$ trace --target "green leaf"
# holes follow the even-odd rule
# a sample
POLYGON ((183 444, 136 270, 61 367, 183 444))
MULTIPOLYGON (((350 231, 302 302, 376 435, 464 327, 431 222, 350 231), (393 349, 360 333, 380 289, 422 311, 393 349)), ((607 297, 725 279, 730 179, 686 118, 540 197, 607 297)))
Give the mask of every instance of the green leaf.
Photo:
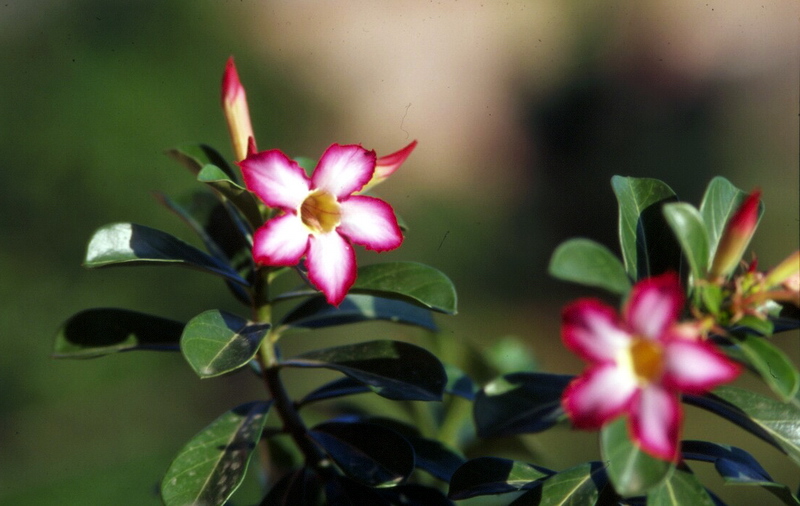
POLYGON ((423 264, 412 262, 390 262, 363 266, 358 269, 358 277, 350 292, 363 293, 402 300, 439 312, 454 315, 457 311, 457 298, 455 288, 451 280, 439 270, 423 264))
POLYGON ((84 265, 89 268, 136 265, 176 265, 189 267, 221 276, 244 286, 248 286, 247 282, 228 265, 167 233, 145 226, 129 223, 117 223, 104 226, 97 230, 91 239, 87 249, 84 265))
POLYGON ((425 438, 418 436, 406 436, 406 438, 413 447, 415 455, 415 466, 427 472, 433 476, 445 482, 449 482, 453 474, 465 461, 464 457, 453 449, 441 442, 437 440, 425 438))
POLYGON ((735 340, 736 344, 742 352, 748 363, 761 377, 765 382, 785 403, 796 395, 800 389, 800 374, 789 357, 766 338, 745 334, 735 340))
POLYGON ((400 341, 378 340, 312 351, 281 362, 281 366, 294 367, 327 368, 341 372, 367 385, 380 396, 395 400, 440 400, 447 380, 443 365, 432 353, 420 347, 400 341))
POLYGON ((598 462, 587 462, 558 473, 548 478, 544 479, 542 487, 537 487, 520 497, 509 506, 536 504, 538 506, 550 506, 606 504, 597 501, 602 490, 608 482, 604 466, 598 462))
POLYGON ((179 162, 195 174, 198 174, 205 165, 212 164, 220 168, 233 181, 237 180, 235 173, 223 156, 213 148, 204 144, 187 144, 167 150, 166 154, 179 162))
POLYGON ((188 321, 182 335, 180 344, 183 355, 197 374, 202 378, 207 378, 221 375, 243 367, 254 357, 270 328, 269 324, 255 324, 236 315, 219 310, 208 310, 188 321))
POLYGON ((561 398, 563 391, 571 380, 572 376, 541 373, 513 373, 501 377, 486 384, 476 397, 473 409, 473 414, 478 435, 482 437, 508 436, 520 434, 540 432, 553 426, 565 416, 561 403, 561 398))
POLYGON ((388 299, 366 295, 358 295, 352 294, 345 298, 338 308, 328 304, 323 297, 315 297, 301 304, 286 315, 280 323, 295 328, 305 328, 312 329, 359 322, 381 320, 418 326, 433 331, 437 329, 429 310, 398 300, 388 299))
POLYGON ((690 265, 691 271, 696 280, 706 279, 710 261, 709 240, 704 221, 699 211, 689 203, 667 203, 663 208, 664 216, 676 237, 690 265))
POLYGON ((575 238, 567 241, 558 246, 552 255, 549 266, 549 273, 556 278, 581 284, 605 289, 613 293, 623 295, 627 294, 631 287, 630 281, 624 267, 617 257, 606 247, 589 239, 575 238))
POLYGON ((782 403, 747 390, 726 386, 714 390, 714 395, 737 408, 774 440, 781 449, 800 466, 800 406, 790 403, 782 403))
POLYGON ((626 497, 640 495, 657 486, 667 478, 674 469, 674 464, 653 457, 640 450, 630 439, 628 431, 626 417, 621 417, 601 429, 601 452, 603 459, 607 464, 607 472, 616 491, 621 495, 626 497))
POLYGON ((540 485, 540 479, 553 475, 552 471, 534 465, 497 457, 480 457, 468 461, 456 470, 451 479, 448 497, 453 500, 460 500, 478 496, 499 494, 529 489, 540 485))
POLYGON ((675 470, 670 477, 658 486, 648 491, 647 496, 647 506, 683 506, 687 505, 698 506, 715 506, 714 502, 696 476, 686 467, 682 467, 675 470))
POLYGON ((363 484, 373 487, 387 487, 397 485, 408 477, 414 469, 414 452, 410 444, 401 436, 391 429, 378 425, 360 422, 344 422, 333 421, 320 424, 309 431, 309 436, 316 441, 347 476, 363 484))
POLYGON ((223 505, 238 487, 244 478, 253 450, 260 439, 270 404, 266 402, 251 402, 237 407, 221 416, 192 438, 180 452, 170 466, 161 484, 161 496, 166 506, 205 505, 223 505))
MULTIPOLYGON (((747 193, 737 188, 726 179, 718 176, 711 180, 706 190, 700 206, 700 212, 705 223, 709 239, 709 256, 713 258, 721 236, 730 217, 739 207, 746 197, 747 193)), ((759 217, 763 212, 763 202, 759 206, 759 217)))
POLYGON ((679 270, 680 260, 680 248, 665 223, 661 208, 663 204, 678 200, 674 192, 664 183, 655 179, 614 176, 611 181, 618 203, 619 211, 619 225, 620 243, 626 271, 631 279, 638 280, 670 270, 679 270))
POLYGON ((122 309, 108 308, 97 308, 83 311, 74 315, 63 324, 56 335, 53 356, 57 358, 92 358, 118 352, 136 350, 154 350, 177 351, 180 337, 184 327, 180 322, 142 313, 122 309))
POLYGON ((257 199, 253 194, 233 181, 227 174, 218 167, 214 165, 205 165, 201 170, 197 177, 198 181, 207 184, 225 197, 236 206, 252 227, 254 229, 260 227, 265 221, 261 214, 257 199))

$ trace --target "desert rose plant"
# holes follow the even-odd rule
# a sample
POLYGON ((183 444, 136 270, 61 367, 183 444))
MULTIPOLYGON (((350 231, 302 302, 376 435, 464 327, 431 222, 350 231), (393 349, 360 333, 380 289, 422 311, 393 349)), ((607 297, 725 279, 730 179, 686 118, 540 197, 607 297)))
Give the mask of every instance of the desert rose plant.
POLYGON ((162 203, 200 237, 205 252, 165 232, 134 223, 116 223, 99 228, 90 240, 84 262, 87 268, 178 265, 218 276, 244 311, 208 310, 185 322, 118 308, 93 308, 72 316, 56 333, 55 357, 86 358, 133 350, 179 351, 201 379, 245 373, 264 386, 264 395, 220 415, 189 441, 166 468, 159 492, 165 505, 243 504, 235 493, 245 479, 259 479, 263 491, 257 505, 444 505, 479 496, 494 504, 721 504, 717 495, 700 482, 690 466, 694 461, 711 462, 727 485, 759 486, 785 504, 800 504, 795 490, 774 480, 752 455, 728 441, 683 441, 684 403, 702 408, 779 450, 792 465, 800 465, 800 372, 771 339, 773 334, 798 327, 800 311, 800 250, 765 272, 746 253, 763 211, 759 189, 747 194, 722 177, 711 180, 699 208, 680 201, 671 189, 659 180, 615 176, 611 183, 618 200, 621 260, 605 246, 583 237, 559 245, 549 262, 552 276, 608 291, 620 307, 595 297, 566 302, 560 318, 562 343, 587 364, 577 377, 532 370, 512 370, 486 357, 482 369, 496 371, 496 378, 479 385, 467 363, 445 363, 447 340, 374 340, 306 351, 286 358, 281 345, 295 333, 378 320, 435 331, 434 313, 455 315, 456 291, 445 274, 424 264, 409 261, 357 264, 355 246, 379 253, 401 247, 407 229, 392 206, 371 193, 411 156, 417 141, 385 157, 359 145, 332 143, 316 161, 257 146, 244 87, 231 58, 223 73, 221 102, 234 150, 231 160, 208 145, 181 146, 167 152, 195 175, 200 187, 187 198, 159 197, 162 203), (563 470, 539 466, 540 455, 518 460, 490 453, 486 441, 543 432, 557 425, 599 432, 599 459, 563 470), (290 368, 314 376, 321 368, 340 375, 294 399, 288 393, 283 372, 290 368), (402 418, 371 403, 346 403, 361 393, 400 403, 402 418), (728 385, 744 373, 762 379, 772 396, 728 385))

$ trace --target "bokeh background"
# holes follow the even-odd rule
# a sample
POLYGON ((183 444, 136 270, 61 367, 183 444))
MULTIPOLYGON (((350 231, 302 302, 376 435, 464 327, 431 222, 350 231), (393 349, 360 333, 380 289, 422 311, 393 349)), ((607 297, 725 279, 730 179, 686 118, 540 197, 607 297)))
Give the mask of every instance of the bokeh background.
MULTIPOLYGON (((102 306, 124 307, 182 320, 210 308, 237 309, 218 280, 189 271, 156 269, 86 271, 80 267, 87 241, 97 226, 116 221, 134 221, 190 239, 191 234, 151 196, 155 190, 174 196, 195 187, 190 174, 163 155, 164 149, 187 142, 205 142, 231 154, 219 102, 219 83, 226 59, 234 54, 247 93, 260 148, 277 147, 294 156, 317 157, 331 142, 358 143, 386 155, 416 138, 420 144, 406 164, 378 191, 411 226, 402 250, 382 256, 364 255, 364 261, 403 259, 421 261, 447 272, 459 290, 460 315, 441 319, 442 339, 481 350, 506 334, 523 338, 544 371, 578 373, 581 364, 562 350, 558 338, 558 307, 587 291, 550 280, 545 270, 550 253, 561 240, 582 234, 616 249, 616 204, 608 181, 613 174, 661 178, 684 200, 697 204, 709 178, 721 174, 743 189, 762 186, 767 210, 753 247, 766 267, 798 247, 798 122, 800 95, 800 4, 793 0, 523 1, 454 0, 389 2, 76 0, 3 0, 0 4, 0 172, 0 504, 159 505, 155 488, 173 456, 191 436, 222 412, 262 393, 246 374, 200 382, 177 354, 137 353, 79 362, 50 359, 53 336, 60 323, 80 309, 102 306)), ((797 489, 799 472, 775 451, 696 410, 689 410, 686 436, 739 445, 756 453, 773 476, 797 489)), ((546 466, 560 469, 597 455, 596 436, 562 429, 533 438, 546 466)), ((758 490, 724 489, 709 468, 696 465, 704 480, 731 504, 769 503, 771 496, 758 490)), ((412 330, 368 325, 356 336, 416 338, 412 330)), ((775 339, 799 363, 798 332, 775 339)), ((300 337, 298 347, 320 346, 319 341, 300 337)))

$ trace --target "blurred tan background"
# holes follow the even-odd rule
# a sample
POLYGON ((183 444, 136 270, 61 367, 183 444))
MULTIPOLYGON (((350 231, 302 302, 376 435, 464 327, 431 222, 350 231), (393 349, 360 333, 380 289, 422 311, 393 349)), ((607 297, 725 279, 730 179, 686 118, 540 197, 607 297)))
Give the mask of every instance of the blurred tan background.
MULTIPOLYGON (((153 190, 175 195, 195 187, 190 174, 165 157, 162 150, 186 142, 205 142, 231 154, 219 103, 219 84, 226 59, 233 54, 248 94, 258 146, 316 158, 331 142, 358 143, 386 155, 416 138, 420 144, 405 165, 378 191, 411 226, 403 249, 387 255, 363 254, 365 263, 397 258, 429 263, 450 275, 459 290, 460 315, 440 320, 443 339, 480 348, 507 334, 524 338, 544 371, 578 373, 581 364, 560 349, 557 310, 570 298, 592 292, 549 280, 545 266, 554 247, 566 238, 583 234, 616 249, 616 204, 608 180, 615 174, 664 179, 684 200, 697 204, 710 177, 721 174, 743 189, 762 186, 767 210, 753 246, 765 268, 799 247, 800 4, 795 1, 475 1, 321 2, 191 1, 7 0, 0 2, 0 242, 0 504, 159 504, 155 487, 174 454, 195 433, 227 408, 263 394, 247 374, 200 382, 177 354, 136 353, 82 362, 50 360, 51 339, 60 322, 81 309, 100 306, 124 307, 183 320, 209 308, 238 309, 218 281, 193 272, 156 269, 85 271, 80 266, 86 242, 97 227, 113 221, 135 221, 191 239, 190 234, 150 196, 153 190)), ((708 438, 754 451, 771 474, 797 490, 799 472, 783 456, 711 417, 689 409, 686 438, 708 438)), ((596 436, 560 428, 533 439, 546 457, 540 464, 559 469, 596 456, 596 436)), ((697 464, 704 481, 731 504, 769 503, 771 496, 758 490, 724 488, 708 466, 697 464)), ((381 325, 353 328, 356 338, 419 338, 415 330, 381 325)), ((800 364, 797 331, 775 339, 800 364)), ((319 339, 302 337, 295 344, 300 349, 321 345, 319 339)), ((244 491, 236 504, 252 503, 255 492, 244 491)))

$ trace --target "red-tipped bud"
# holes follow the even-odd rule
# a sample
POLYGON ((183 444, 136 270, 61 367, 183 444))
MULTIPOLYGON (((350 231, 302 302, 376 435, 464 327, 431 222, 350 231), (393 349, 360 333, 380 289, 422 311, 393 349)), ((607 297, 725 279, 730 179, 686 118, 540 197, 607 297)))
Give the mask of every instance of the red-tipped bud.
POLYGON ((405 147, 398 151, 388 155, 381 157, 376 160, 375 170, 371 179, 360 191, 363 192, 385 180, 402 165, 417 145, 417 141, 415 140, 405 147))
POLYGON ((254 137, 245 91, 241 84, 232 56, 227 62, 222 82, 222 104, 233 146, 236 161, 240 161, 247 157, 249 140, 254 137))
POLYGON ((729 220, 719 242, 709 275, 712 280, 728 276, 738 265, 754 233, 758 223, 758 212, 761 194, 761 189, 756 189, 747 196, 745 200, 729 220))

